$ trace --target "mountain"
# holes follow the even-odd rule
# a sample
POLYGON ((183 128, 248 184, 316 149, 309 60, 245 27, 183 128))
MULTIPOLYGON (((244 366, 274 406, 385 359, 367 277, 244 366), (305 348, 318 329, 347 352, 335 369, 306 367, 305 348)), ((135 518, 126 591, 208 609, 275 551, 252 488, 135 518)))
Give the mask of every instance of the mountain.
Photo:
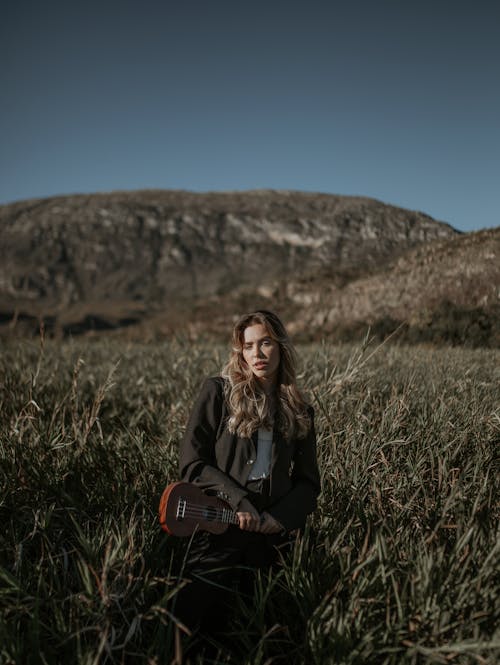
MULTIPOLYGON (((0 318, 4 331, 32 332, 42 319, 47 329, 55 335, 74 334, 92 329, 112 329, 130 326, 139 333, 216 330, 218 321, 235 313, 259 303, 276 308, 293 317, 291 324, 304 338, 326 332, 343 335, 367 324, 406 318, 417 300, 419 309, 439 306, 443 298, 462 307, 478 307, 476 288, 470 290, 471 299, 454 297, 455 271, 449 290, 428 289, 415 272, 430 261, 434 266, 430 285, 453 244, 467 239, 450 226, 421 213, 397 208, 372 199, 299 192, 264 190, 205 194, 180 191, 158 190, 55 197, 0 205, 0 318), (440 246, 443 256, 435 262, 429 249, 440 246)), ((481 251, 468 250, 476 278, 481 251)))

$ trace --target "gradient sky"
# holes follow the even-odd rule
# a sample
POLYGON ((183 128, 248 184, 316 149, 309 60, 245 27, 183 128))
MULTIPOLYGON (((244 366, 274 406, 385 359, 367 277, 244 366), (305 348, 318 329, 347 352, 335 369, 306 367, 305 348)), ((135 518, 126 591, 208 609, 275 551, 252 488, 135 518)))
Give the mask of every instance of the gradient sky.
POLYGON ((393 204, 425 212, 464 231, 500 225, 500 4, 495 2, 428 1, 260 1, 84 1, 22 2, 3 2, 0 23, 0 203, 58 194, 146 188, 188 189, 197 191, 269 188, 369 196, 393 204))

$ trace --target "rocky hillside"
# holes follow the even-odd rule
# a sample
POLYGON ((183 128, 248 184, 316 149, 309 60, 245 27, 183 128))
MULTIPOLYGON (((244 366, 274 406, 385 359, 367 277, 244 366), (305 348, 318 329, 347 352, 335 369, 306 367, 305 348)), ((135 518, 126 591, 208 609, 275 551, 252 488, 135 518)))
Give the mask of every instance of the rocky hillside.
POLYGON ((307 311, 304 326, 317 328, 323 332, 348 337, 350 333, 371 326, 374 332, 383 336, 398 326, 402 327, 400 336, 408 341, 443 341, 474 346, 500 346, 500 227, 423 245, 406 253, 371 275, 356 278, 341 286, 321 279, 319 285, 313 282, 296 284, 291 293, 291 300, 300 303, 307 311))
MULTIPOLYGON (((469 293, 467 271, 480 272, 481 248, 457 277, 453 257, 447 269, 445 248, 466 239, 449 226, 421 213, 393 207, 371 199, 284 191, 262 191, 198 194, 180 191, 140 191, 48 198, 0 206, 0 322, 7 331, 30 332, 38 328, 40 319, 56 335, 134 325, 137 330, 173 332, 188 325, 191 330, 215 327, 217 320, 256 302, 279 308, 293 317, 292 325, 306 337, 306 330, 338 332, 381 321, 407 319, 415 302, 419 310, 439 307, 443 301, 455 302, 454 290, 469 293), (431 261, 433 278, 424 283, 414 273, 431 261), (429 260, 431 248, 440 246, 443 257, 429 260), (445 289, 445 274, 452 275, 449 288, 445 289)), ((458 299, 460 306, 478 306, 476 290, 458 299)))

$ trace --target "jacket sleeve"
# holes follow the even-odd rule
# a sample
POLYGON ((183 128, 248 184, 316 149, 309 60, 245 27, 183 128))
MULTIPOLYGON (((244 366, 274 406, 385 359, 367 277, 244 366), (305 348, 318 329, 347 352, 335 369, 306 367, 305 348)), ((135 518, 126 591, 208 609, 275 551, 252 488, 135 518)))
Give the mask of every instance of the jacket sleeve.
POLYGON ((306 438, 297 440, 295 447, 294 464, 291 477, 292 489, 268 509, 269 513, 282 524, 287 531, 303 527, 307 516, 315 510, 317 503, 317 497, 321 490, 320 476, 318 467, 316 449, 316 437, 314 423, 314 413, 313 408, 309 407, 311 426, 306 438))
POLYGON ((223 414, 224 397, 223 392, 223 380, 219 377, 206 379, 199 396, 192 410, 181 446, 180 455, 180 475, 182 480, 195 483, 203 489, 213 491, 228 502, 234 511, 243 497, 247 495, 246 489, 227 475, 217 467, 215 455, 215 446, 223 414))

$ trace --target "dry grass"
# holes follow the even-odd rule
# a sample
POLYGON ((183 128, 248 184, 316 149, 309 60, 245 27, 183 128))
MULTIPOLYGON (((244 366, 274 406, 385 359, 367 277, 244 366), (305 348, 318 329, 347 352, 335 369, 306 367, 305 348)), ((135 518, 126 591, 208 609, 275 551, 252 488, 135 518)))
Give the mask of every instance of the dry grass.
MULTIPOLYGON (((500 563, 498 446, 500 435, 498 352, 385 346, 370 358, 358 349, 320 345, 300 348, 304 368, 302 381, 314 399, 324 490, 306 535, 272 578, 258 577, 252 602, 242 602, 227 631, 231 635, 217 662, 256 664, 272 663, 492 663, 500 657, 498 573, 500 563)), ((79 341, 44 346, 22 342, 4 345, 0 363, 0 517, 0 663, 170 663, 173 656, 176 582, 171 561, 182 556, 182 543, 169 539, 158 527, 155 508, 164 485, 176 477, 177 449, 189 409, 204 376, 218 373, 226 349, 209 344, 189 345, 181 341, 151 345, 79 341)))

